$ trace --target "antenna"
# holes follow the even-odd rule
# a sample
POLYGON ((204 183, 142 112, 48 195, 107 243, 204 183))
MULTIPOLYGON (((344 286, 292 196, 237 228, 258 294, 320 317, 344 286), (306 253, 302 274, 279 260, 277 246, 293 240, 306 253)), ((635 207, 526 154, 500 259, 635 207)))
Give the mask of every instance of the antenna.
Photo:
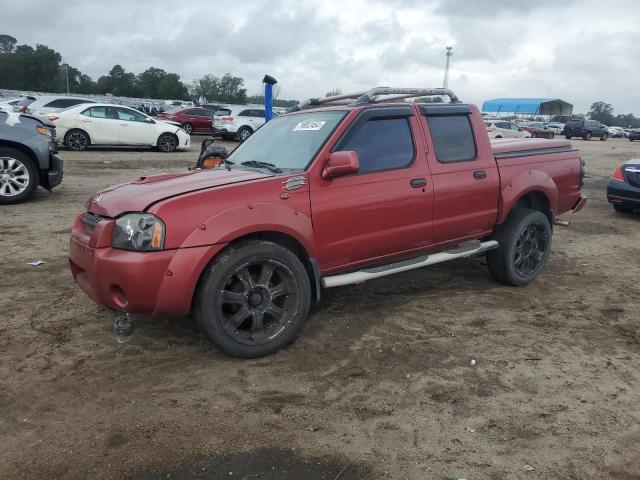
POLYGON ((444 77, 443 84, 443 88, 447 88, 448 86, 449 75, 450 63, 451 58, 453 54, 453 47, 451 46, 447 46, 446 49, 446 63, 444 77))

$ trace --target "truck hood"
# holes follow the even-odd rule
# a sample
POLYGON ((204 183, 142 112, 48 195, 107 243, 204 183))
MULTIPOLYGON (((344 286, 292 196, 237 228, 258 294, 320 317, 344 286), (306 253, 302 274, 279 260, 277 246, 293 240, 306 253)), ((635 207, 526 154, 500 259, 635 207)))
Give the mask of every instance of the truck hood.
POLYGON ((116 217, 126 212, 143 212, 153 204, 159 201, 191 192, 213 188, 270 177, 273 175, 247 170, 234 170, 216 169, 214 170, 200 170, 141 177, 132 182, 113 186, 98 192, 89 198, 85 204, 86 211, 106 217, 116 217))

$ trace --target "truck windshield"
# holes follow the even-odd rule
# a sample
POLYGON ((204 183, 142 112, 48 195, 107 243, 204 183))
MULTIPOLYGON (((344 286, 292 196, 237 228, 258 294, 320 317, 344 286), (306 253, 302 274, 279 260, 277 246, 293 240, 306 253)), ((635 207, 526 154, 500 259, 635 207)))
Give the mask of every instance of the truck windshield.
POLYGON ((244 168, 251 166, 258 169, 259 163, 268 164, 287 173, 294 171, 304 171, 345 115, 347 111, 317 111, 280 117, 268 122, 234 150, 228 159, 236 167, 244 168))

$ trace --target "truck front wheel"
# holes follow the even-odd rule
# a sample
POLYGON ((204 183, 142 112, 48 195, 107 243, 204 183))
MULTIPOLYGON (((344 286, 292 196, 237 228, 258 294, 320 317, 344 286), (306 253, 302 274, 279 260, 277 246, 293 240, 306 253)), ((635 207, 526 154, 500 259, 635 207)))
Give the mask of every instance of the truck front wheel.
POLYGON ((551 226, 547 216, 540 211, 522 208, 518 208, 512 212, 504 223, 496 228, 493 238, 499 243, 499 247, 487 253, 487 264, 490 272, 495 279, 503 283, 514 286, 523 286, 533 281, 538 276, 545 264, 549 255, 552 236, 551 226))
POLYGON ((300 259, 288 249, 276 243, 265 241, 246 241, 228 247, 205 271, 196 295, 194 314, 199 323, 216 346, 230 355, 245 358, 254 358, 264 356, 276 351, 293 341, 303 328, 311 303, 311 286, 309 277, 300 259))

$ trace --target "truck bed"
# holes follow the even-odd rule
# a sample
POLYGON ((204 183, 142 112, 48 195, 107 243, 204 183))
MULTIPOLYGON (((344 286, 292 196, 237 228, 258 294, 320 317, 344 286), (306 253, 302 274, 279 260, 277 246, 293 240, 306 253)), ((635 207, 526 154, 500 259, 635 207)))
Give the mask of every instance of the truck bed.
POLYGON ((496 139, 491 141, 491 146, 496 159, 503 158, 536 155, 547 153, 553 153, 574 150, 569 140, 556 139, 552 140, 539 138, 534 139, 496 139))
MULTIPOLYGON (((555 216, 569 211, 580 197, 580 184, 582 177, 581 169, 582 161, 580 153, 568 140, 530 139, 498 139, 491 142, 491 146, 499 169, 502 195, 503 201, 508 200, 513 192, 526 192, 529 184, 545 185, 543 191, 556 207, 554 212, 555 216)), ((502 219, 506 212, 502 212, 502 219)))

